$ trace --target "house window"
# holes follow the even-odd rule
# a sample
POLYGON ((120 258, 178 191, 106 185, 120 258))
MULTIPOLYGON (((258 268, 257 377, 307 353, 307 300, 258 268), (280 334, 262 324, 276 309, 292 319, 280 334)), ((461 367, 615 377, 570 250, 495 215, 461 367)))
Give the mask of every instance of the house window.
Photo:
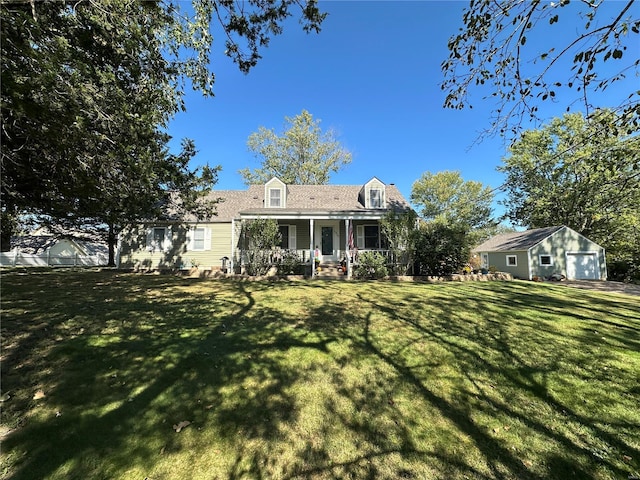
POLYGON ((364 225, 364 249, 375 249, 380 248, 379 233, 379 229, 377 225, 364 225))
POLYGON ((296 235, 297 229, 295 225, 279 225, 279 231, 281 235, 281 241, 279 245, 282 249, 291 250, 296 250, 297 245, 296 239, 296 235))
POLYGON ((270 207, 280 207, 281 205, 281 190, 276 188, 273 188, 269 189, 269 203, 270 207))
POLYGON ((153 228, 152 244, 151 246, 153 250, 164 250, 166 241, 166 230, 163 226, 162 228, 153 228))
POLYGON ((281 241, 279 246, 284 249, 288 249, 289 247, 289 226, 287 225, 280 225, 279 227, 279 231, 281 235, 281 241))
POLYGON ((485 269, 489 267, 488 253, 482 253, 481 256, 481 268, 485 268, 485 269))
POLYGON ((195 228, 193 231, 193 250, 199 250, 201 251, 205 249, 205 228, 195 228))
POLYGON ((553 266, 553 257, 550 255, 540 255, 539 257, 539 261, 541 266, 553 266))
POLYGON ((380 189, 376 189, 372 188, 369 192, 370 192, 370 197, 369 202, 370 208, 382 208, 382 192, 380 189))
POLYGON ((168 251, 171 247, 171 227, 150 227, 146 233, 146 249, 151 252, 156 251, 168 251))
POLYGON ((507 266, 517 266, 517 256, 515 255, 507 255, 506 258, 506 262, 507 266))

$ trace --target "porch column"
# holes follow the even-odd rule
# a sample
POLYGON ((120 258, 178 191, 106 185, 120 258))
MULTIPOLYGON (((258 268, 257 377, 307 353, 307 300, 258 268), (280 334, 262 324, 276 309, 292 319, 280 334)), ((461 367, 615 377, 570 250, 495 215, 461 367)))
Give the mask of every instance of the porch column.
POLYGON ((309 220, 310 224, 310 251, 311 269, 311 273, 312 277, 316 275, 315 268, 315 260, 314 237, 314 221, 315 220, 311 219, 309 220))
POLYGON ((344 249, 344 253, 346 258, 347 278, 350 278, 351 272, 350 256, 349 245, 349 228, 350 220, 345 218, 345 234, 344 249))
POLYGON ((231 248, 230 252, 229 271, 230 274, 234 274, 234 256, 235 234, 235 219, 232 218, 231 225, 231 248))

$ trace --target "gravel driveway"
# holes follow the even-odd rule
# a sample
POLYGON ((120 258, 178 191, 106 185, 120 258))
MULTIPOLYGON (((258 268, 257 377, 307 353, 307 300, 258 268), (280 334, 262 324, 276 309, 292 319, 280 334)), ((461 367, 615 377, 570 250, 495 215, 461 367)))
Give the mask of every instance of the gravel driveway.
POLYGON ((620 282, 588 280, 570 280, 562 282, 566 286, 591 290, 606 292, 622 293, 630 295, 640 296, 640 285, 630 284, 620 282))

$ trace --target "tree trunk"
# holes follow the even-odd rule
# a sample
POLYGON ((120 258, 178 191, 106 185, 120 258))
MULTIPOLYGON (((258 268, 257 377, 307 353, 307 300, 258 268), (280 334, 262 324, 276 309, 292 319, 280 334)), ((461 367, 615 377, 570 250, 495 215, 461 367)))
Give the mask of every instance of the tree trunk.
POLYGON ((115 260, 115 249, 117 241, 117 235, 115 231, 114 225, 110 223, 108 227, 108 265, 106 266, 112 267, 116 267, 115 260))
POLYGON ((1 213, 0 220, 0 251, 5 252, 11 250, 11 238, 14 232, 15 226, 15 217, 14 217, 6 211, 1 213))
POLYGON ((1 230, 0 237, 0 251, 6 252, 11 250, 11 239, 12 233, 11 229, 3 225, 1 230))

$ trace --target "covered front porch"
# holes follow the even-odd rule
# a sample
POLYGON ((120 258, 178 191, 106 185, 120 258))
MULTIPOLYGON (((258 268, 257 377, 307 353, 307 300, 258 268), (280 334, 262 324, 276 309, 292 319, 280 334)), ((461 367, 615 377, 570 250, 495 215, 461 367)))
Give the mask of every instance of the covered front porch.
POLYGON ((289 213, 277 215, 244 214, 238 219, 234 220, 233 230, 236 236, 232 241, 235 247, 230 271, 244 271, 243 267, 247 261, 246 250, 250 239, 242 238, 242 223, 259 218, 271 218, 276 220, 282 239, 280 244, 270 251, 273 264, 277 265, 285 256, 289 258, 294 255, 302 265, 308 266, 306 274, 317 276, 316 259, 319 255, 320 265, 346 266, 347 277, 351 277, 353 264, 357 264, 359 254, 365 251, 376 251, 386 254, 380 226, 380 214, 374 215, 359 212, 359 214, 327 215, 310 215, 306 217, 289 213))

